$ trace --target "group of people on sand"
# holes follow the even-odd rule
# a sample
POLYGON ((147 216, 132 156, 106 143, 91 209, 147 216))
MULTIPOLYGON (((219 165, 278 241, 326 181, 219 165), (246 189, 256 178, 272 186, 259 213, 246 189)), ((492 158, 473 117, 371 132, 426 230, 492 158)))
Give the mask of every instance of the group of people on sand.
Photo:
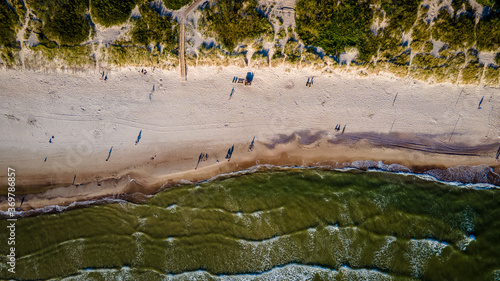
POLYGON ((311 87, 313 83, 313 77, 309 78, 308 79, 306 83, 306 86, 311 87))
MULTIPOLYGON (((340 131, 341 125, 342 124, 337 124, 334 130, 337 132, 340 131)), ((342 130, 341 134, 345 134, 344 133, 346 126, 347 125, 344 125, 342 130)))
POLYGON ((209 156, 208 153, 200 153, 199 157, 195 170, 197 170, 199 163, 203 161, 207 161, 209 156))
POLYGON ((100 79, 101 80, 107 81, 108 77, 106 73, 103 71, 100 79))
POLYGON ((228 150, 227 155, 226 153, 225 159, 229 160, 227 161, 229 162, 232 156, 234 149, 234 145, 231 145, 233 146, 229 149, 228 150))
MULTIPOLYGON (((196 171, 198 167, 200 162, 207 161, 208 159, 208 154, 206 153, 201 153, 198 158, 198 162, 195 168, 196 171)), ((229 162, 232 157, 232 155, 234 151, 234 145, 232 145, 232 147, 228 149, 227 153, 225 157, 228 161, 229 162)), ((249 147, 248 151, 251 152, 254 148, 255 137, 254 137, 249 147)), ((216 162, 219 162, 218 158, 216 162)))

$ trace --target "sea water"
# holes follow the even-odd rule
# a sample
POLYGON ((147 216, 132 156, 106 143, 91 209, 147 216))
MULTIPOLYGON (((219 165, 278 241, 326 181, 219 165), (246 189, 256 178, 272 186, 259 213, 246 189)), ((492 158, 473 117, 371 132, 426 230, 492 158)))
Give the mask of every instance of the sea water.
MULTIPOLYGON (((413 176, 380 172, 344 171, 326 171, 314 169, 291 169, 286 171, 263 171, 226 178, 221 178, 205 183, 170 188, 152 196, 145 203, 118 202, 91 206, 18 219, 16 226, 16 275, 8 272, 6 254, 0 257, 0 278, 71 280, 500 280, 500 190, 453 186, 413 176)), ((7 253, 7 231, 0 231, 0 253, 7 253)), ((0 229, 6 229, 7 222, 4 218, 0 223, 0 229)))

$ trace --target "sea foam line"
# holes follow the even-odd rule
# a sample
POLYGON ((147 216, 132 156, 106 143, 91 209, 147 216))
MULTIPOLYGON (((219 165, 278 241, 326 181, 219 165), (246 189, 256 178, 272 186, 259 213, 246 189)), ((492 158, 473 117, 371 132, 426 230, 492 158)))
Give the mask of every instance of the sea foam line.
MULTIPOLYGON (((371 168, 363 169, 359 167, 349 165, 350 163, 345 163, 347 166, 340 168, 328 165, 310 166, 300 166, 296 165, 290 166, 284 166, 268 164, 260 164, 252 166, 246 169, 233 172, 223 173, 216 175, 209 179, 196 182, 186 180, 182 180, 175 186, 197 185, 214 181, 260 172, 283 171, 287 171, 295 169, 310 170, 318 169, 342 172, 357 171, 387 173, 408 176, 414 176, 423 180, 436 182, 451 186, 462 188, 482 190, 489 189, 500 189, 500 187, 489 183, 464 183, 456 181, 452 182, 440 180, 431 175, 423 173, 416 173, 404 171, 390 171, 384 170, 385 165, 391 167, 392 165, 383 164, 382 161, 379 161, 376 168, 371 168)), ((26 211, 16 211, 13 213, 16 218, 35 215, 42 213, 46 213, 59 212, 74 208, 90 205, 99 204, 126 203, 127 200, 105 197, 100 199, 73 202, 69 205, 52 205, 26 211)), ((10 213, 0 210, 0 217, 7 218, 10 213)), ((164 184, 158 191, 166 190, 167 184, 164 184)), ((150 198, 156 194, 145 195, 146 198, 150 198)), ((398 166, 411 170, 408 168, 398 164, 398 166)))
MULTIPOLYGON (((42 213, 56 213, 80 207, 83 207, 91 205, 103 204, 124 203, 128 203, 128 201, 122 199, 110 198, 104 197, 104 198, 93 200, 79 201, 75 201, 68 205, 57 205, 57 204, 29 210, 23 211, 19 211, 17 210, 11 213, 17 218, 35 215, 42 213)), ((11 212, 5 211, 0 211, 0 217, 5 218, 10 217, 11 212)))
POLYGON ((344 265, 337 269, 332 269, 317 265, 305 265, 297 263, 292 263, 284 265, 276 265, 268 270, 256 273, 228 274, 215 274, 205 270, 201 270, 188 271, 175 274, 171 273, 163 273, 156 269, 148 268, 133 268, 126 266, 114 269, 95 269, 91 268, 80 270, 77 276, 69 276, 61 280, 85 280, 86 276, 91 273, 100 273, 105 276, 111 277, 130 276, 136 269, 153 271, 166 280, 219 280, 223 281, 230 280, 236 280, 248 281, 257 279, 260 280, 310 280, 318 273, 331 280, 335 278, 340 273, 351 276, 355 279, 361 278, 363 280, 377 279, 378 280, 391 280, 394 278, 389 274, 376 269, 368 268, 358 268, 354 269, 344 265))

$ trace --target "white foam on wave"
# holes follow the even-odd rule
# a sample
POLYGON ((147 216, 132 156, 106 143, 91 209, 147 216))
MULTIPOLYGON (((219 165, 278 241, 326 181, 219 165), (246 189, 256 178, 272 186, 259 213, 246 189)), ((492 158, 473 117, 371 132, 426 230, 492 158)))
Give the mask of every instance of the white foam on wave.
MULTIPOLYGON (((414 176, 424 180, 437 182, 449 185, 463 188, 480 189, 500 189, 500 187, 489 183, 467 183, 455 181, 444 181, 439 179, 432 175, 412 172, 410 168, 399 164, 385 164, 381 161, 365 160, 360 161, 354 161, 351 163, 343 163, 341 168, 327 165, 320 165, 313 167, 307 166, 283 166, 267 164, 262 164, 256 165, 244 170, 216 175, 210 179, 202 182, 210 182, 215 180, 238 176, 264 171, 285 171, 295 169, 313 170, 318 169, 334 170, 340 172, 347 172, 355 170, 361 170, 369 172, 394 173, 395 174, 409 176, 414 176)), ((471 166, 471 169, 480 172, 490 171, 492 170, 483 169, 484 164, 479 166, 471 166)), ((461 169, 465 169, 469 166, 460 166, 461 169)))
POLYGON ((397 241, 397 238, 393 236, 386 236, 384 245, 382 245, 380 249, 374 253, 374 258, 375 264, 387 266, 390 265, 391 260, 393 255, 391 254, 390 253, 390 249, 392 244, 397 241))
MULTIPOLYGON (((77 239, 72 239, 60 242, 47 247, 52 247, 60 249, 66 247, 70 247, 72 251, 68 253, 72 258, 72 260, 76 261, 78 265, 79 264, 83 264, 81 262, 81 254, 84 250, 84 247, 87 240, 86 238, 75 238, 77 239)), ((45 249, 30 253, 26 255, 17 257, 15 258, 19 261, 27 259, 36 259, 36 257, 42 253, 42 255, 45 249)))
MULTIPOLYGON (((219 174, 207 180, 197 182, 196 184, 209 182, 217 180, 265 171, 285 171, 295 169, 325 169, 343 172, 362 169, 371 172, 393 173, 401 175, 412 176, 425 180, 438 182, 444 184, 462 188, 475 189, 500 189, 500 187, 489 183, 468 183, 445 181, 440 180, 431 175, 425 174, 419 174, 411 172, 409 168, 398 164, 393 164, 389 165, 385 164, 381 161, 364 160, 362 161, 354 161, 351 163, 344 163, 342 168, 327 166, 308 167, 300 166, 279 166, 268 164, 261 164, 253 166, 247 169, 234 172, 219 174)), ((110 198, 104 198, 97 200, 92 200, 73 202, 68 206, 52 205, 26 211, 17 211, 13 212, 14 217, 22 217, 36 215, 42 213, 59 212, 79 206, 83 206, 104 203, 108 204, 117 203, 129 203, 126 200, 110 198)), ((195 184, 192 181, 181 179, 178 185, 188 185, 195 184)), ((0 217, 7 218, 10 216, 10 212, 0 210, 0 217)), ((146 197, 150 197, 154 195, 146 195, 146 197)), ((164 184, 161 189, 165 188, 164 184)), ((199 188, 198 184, 195 188, 199 188)))
MULTIPOLYGON (((343 227, 341 228, 336 224, 334 225, 327 225, 324 229, 329 232, 330 238, 334 245, 337 244, 336 242, 340 243, 340 247, 337 248, 335 252, 336 260, 338 264, 343 262, 347 260, 357 259, 360 255, 356 253, 352 254, 351 247, 351 243, 359 230, 358 227, 354 226, 343 227)), ((360 247, 356 250, 361 251, 363 247, 360 247)))
POLYGON ((137 232, 137 231, 132 234, 132 235, 135 241, 135 245, 137 246, 136 256, 135 257, 135 261, 138 262, 140 261, 143 255, 144 251, 142 240, 145 236, 145 234, 141 232, 137 232))
POLYGON ((492 275, 491 273, 492 279, 494 281, 500 281, 500 269, 495 269, 497 270, 493 270, 492 275))
POLYGON ((368 169, 367 172, 391 173, 407 176, 414 176, 420 179, 428 181, 438 182, 446 185, 463 188, 474 189, 482 190, 483 189, 500 189, 500 187, 493 184, 487 183, 468 183, 449 181, 442 181, 431 175, 426 174, 422 174, 410 172, 393 172, 376 169, 368 169))
POLYGON ((456 244, 456 245, 461 251, 465 251, 467 247, 471 242, 476 241, 476 239, 474 235, 472 235, 468 236, 464 235, 463 239, 458 241, 456 244))
POLYGON ((193 183, 193 182, 189 180, 184 179, 180 179, 179 182, 179 184, 184 185, 194 184, 193 183))
POLYGON ((372 169, 374 168, 390 172, 412 172, 410 171, 412 170, 405 166, 398 164, 385 164, 381 161, 365 160, 361 160, 363 161, 354 161, 350 164, 354 167, 358 169, 372 169))
MULTIPOLYGON (((338 270, 328 268, 314 265, 305 265, 292 263, 282 266, 277 266, 267 271, 260 273, 254 273, 227 275, 215 275, 203 270, 199 270, 174 274, 163 273, 153 269, 139 269, 141 272, 148 270, 152 277, 156 275, 159 279, 168 281, 193 280, 200 281, 209 280, 228 281, 232 280, 249 281, 255 280, 270 281, 284 280, 295 281, 300 281, 311 280, 318 276, 322 280, 333 280, 342 274, 342 280, 392 280, 392 276, 374 269, 353 269, 347 266, 343 266, 338 270)), ((66 277, 61 279, 57 278, 57 280, 87 280, 92 276, 99 275, 107 280, 133 280, 135 272, 140 272, 137 269, 124 266, 118 269, 88 269, 80 270, 77 275, 66 277)))
MULTIPOLYGON (((14 218, 18 218, 23 217, 37 215, 43 213, 61 212, 66 210, 75 208, 81 206, 85 206, 97 204, 102 204, 125 203, 129 203, 126 201, 121 199, 107 198, 97 200, 77 201, 65 206, 55 205, 51 205, 40 208, 24 211, 16 211, 12 212, 14 218)), ((11 212, 5 211, 0 211, 0 217, 10 218, 11 212)))
POLYGON ((410 250, 406 252, 406 256, 408 259, 412 269, 412 273, 413 277, 417 278, 421 277, 427 265, 428 260, 434 256, 440 256, 443 249, 449 246, 449 244, 437 240, 429 239, 412 239, 406 243, 410 250))
POLYGON ((176 204, 172 204, 168 206, 167 207, 166 209, 171 212, 173 213, 174 211, 175 213, 178 208, 178 205, 176 204))
POLYGON ((379 280, 383 281, 387 280, 391 280, 393 279, 390 275, 386 274, 374 269, 351 269, 350 267, 346 266, 342 266, 340 269, 340 273, 342 273, 342 280, 351 280, 362 281, 379 280))

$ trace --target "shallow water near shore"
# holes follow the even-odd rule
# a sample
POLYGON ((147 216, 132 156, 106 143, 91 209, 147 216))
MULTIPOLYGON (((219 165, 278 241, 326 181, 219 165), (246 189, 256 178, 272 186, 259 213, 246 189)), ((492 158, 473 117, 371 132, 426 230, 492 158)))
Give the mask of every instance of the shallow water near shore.
MULTIPOLYGON (((500 280, 500 194, 498 190, 457 187, 422 179, 415 176, 379 172, 347 171, 325 171, 310 169, 293 169, 285 171, 258 172, 192 185, 173 188, 158 193, 142 204, 125 202, 94 206, 62 212, 18 219, 16 226, 16 275, 7 272, 5 255, 1 256, 0 277, 25 279, 102 280, 329 280, 500 280)), ((0 252, 7 253, 8 244, 0 243, 0 252)), ((7 241, 7 232, 1 231, 0 241, 7 241)), ((1 220, 0 227, 6 229, 7 221, 1 220)))

